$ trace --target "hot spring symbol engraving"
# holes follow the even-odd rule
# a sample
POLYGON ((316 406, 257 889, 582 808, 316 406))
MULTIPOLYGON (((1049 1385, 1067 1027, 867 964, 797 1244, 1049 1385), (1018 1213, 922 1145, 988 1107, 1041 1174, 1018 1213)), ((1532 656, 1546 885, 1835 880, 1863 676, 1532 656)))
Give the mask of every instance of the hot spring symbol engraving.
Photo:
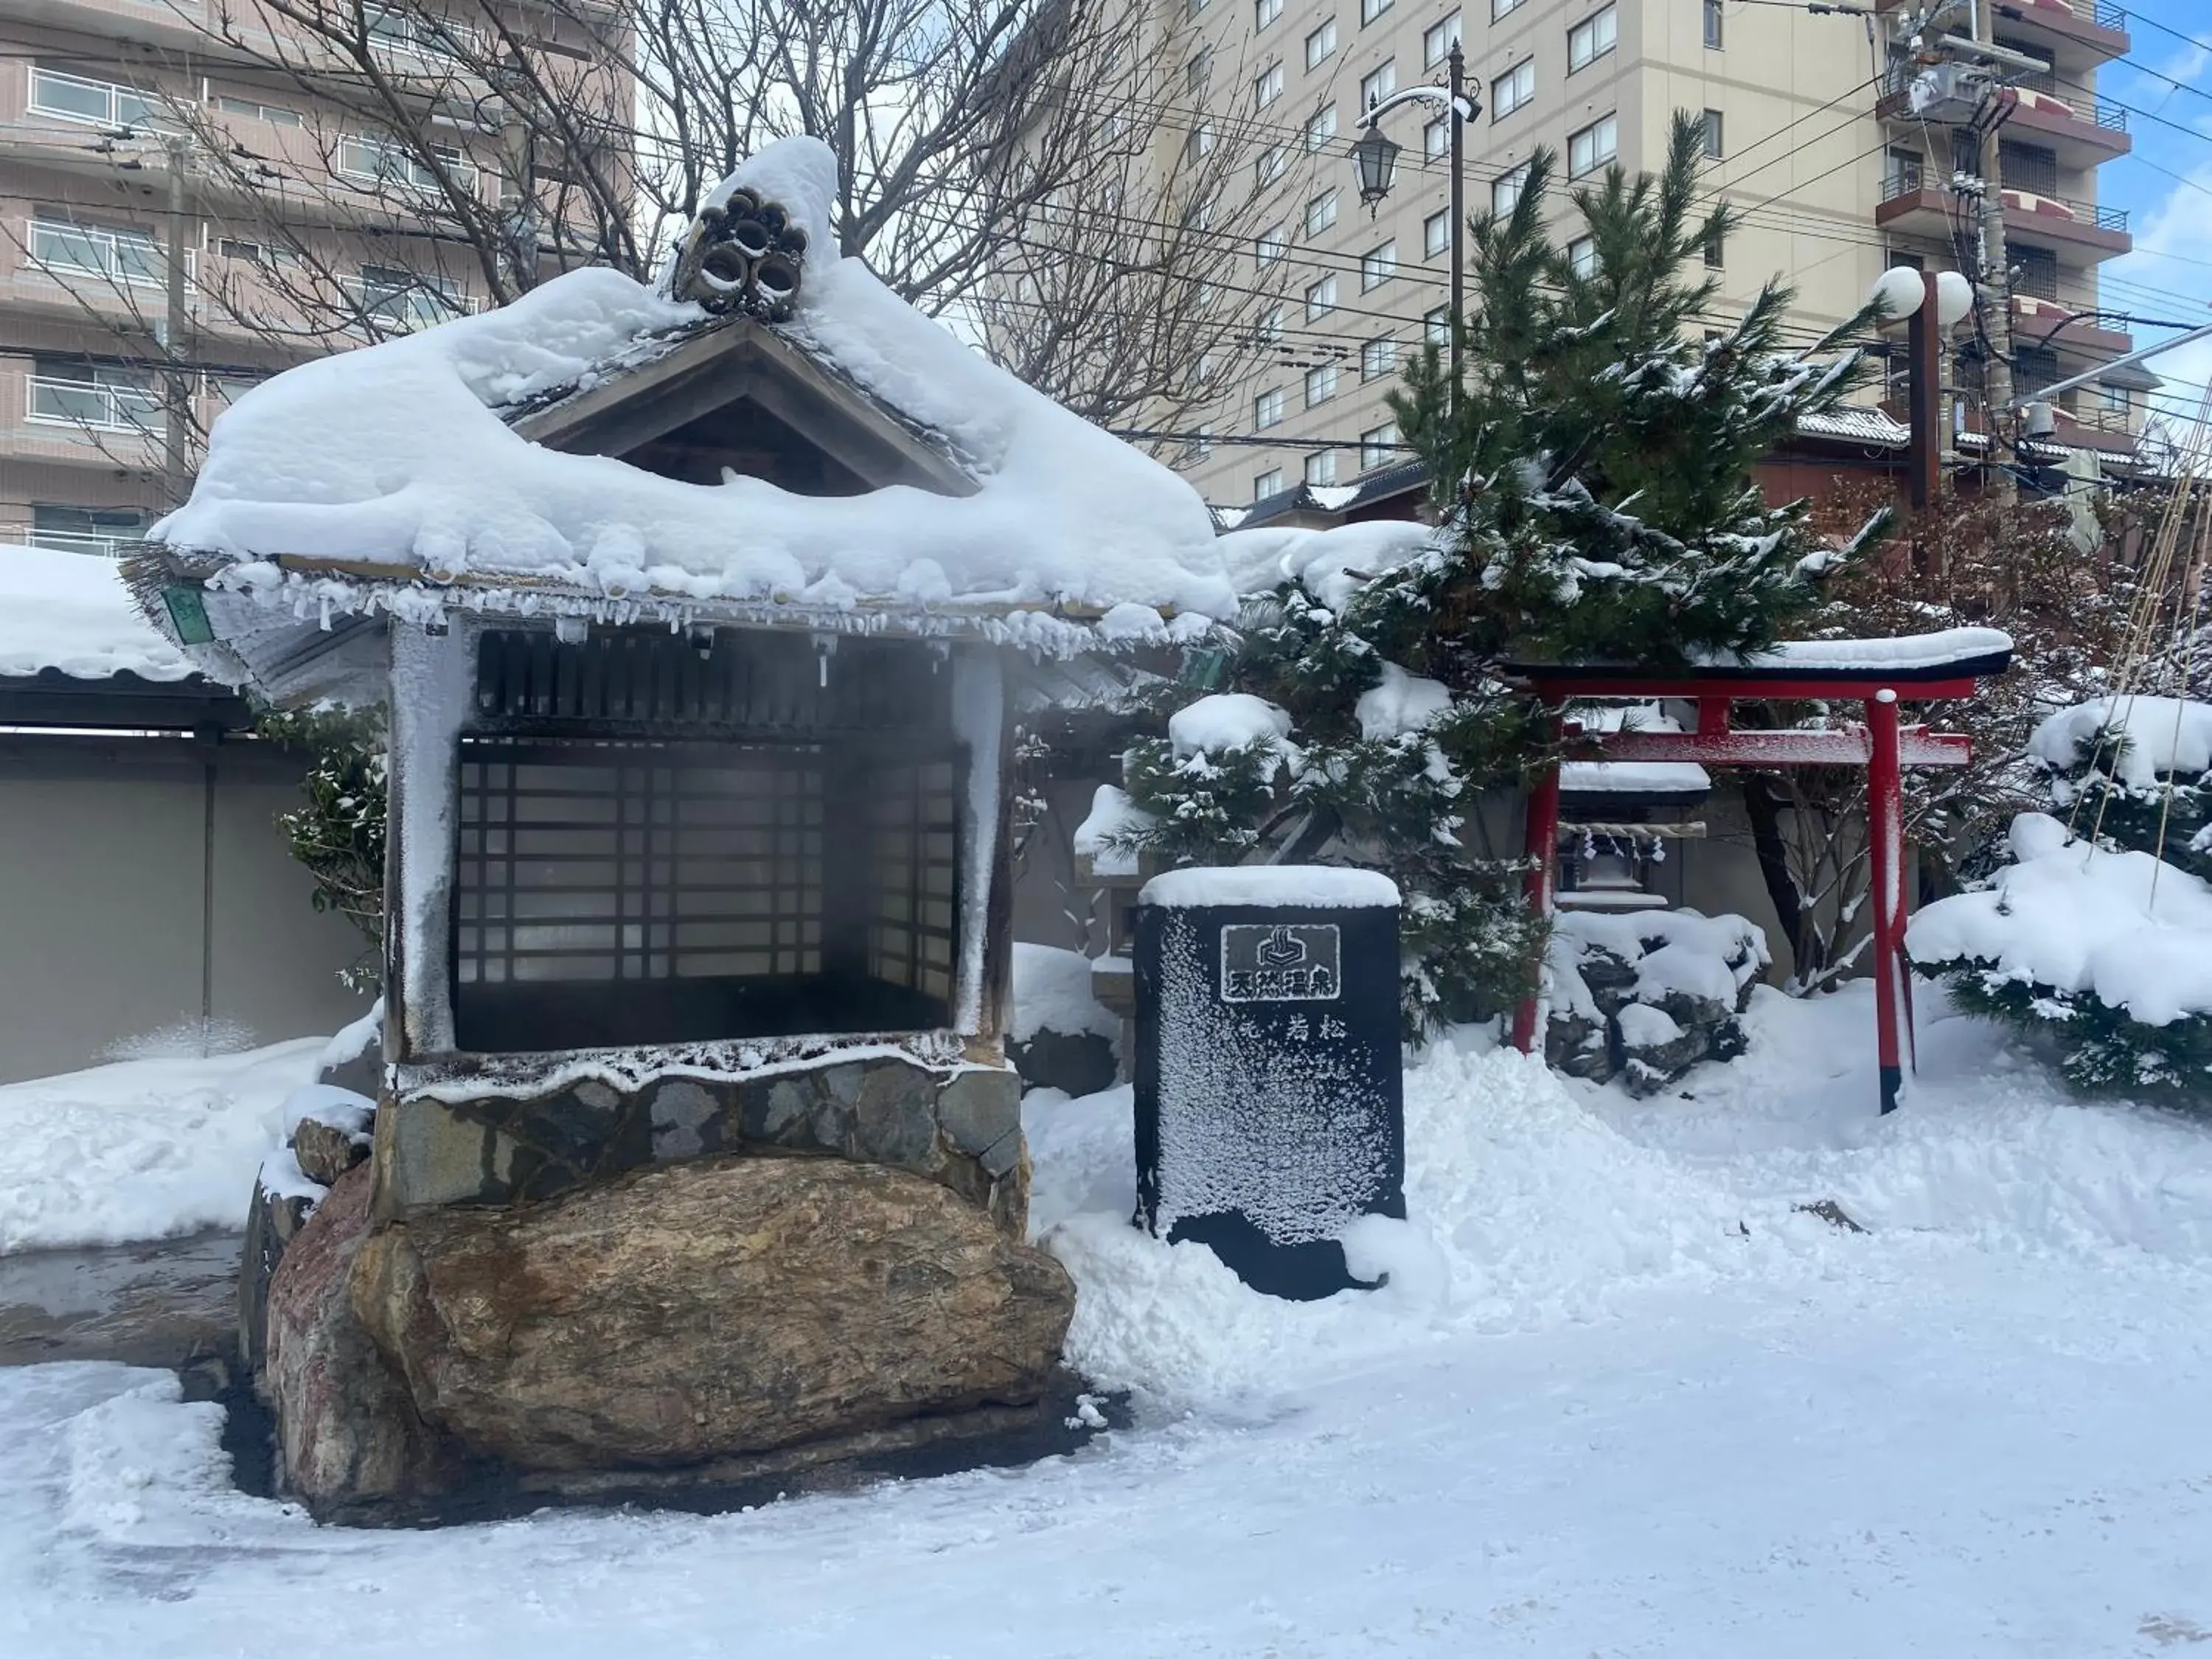
POLYGON ((1226 924, 1220 931, 1221 1000, 1226 1002, 1335 1000, 1340 994, 1340 942, 1339 927, 1334 924, 1226 924))

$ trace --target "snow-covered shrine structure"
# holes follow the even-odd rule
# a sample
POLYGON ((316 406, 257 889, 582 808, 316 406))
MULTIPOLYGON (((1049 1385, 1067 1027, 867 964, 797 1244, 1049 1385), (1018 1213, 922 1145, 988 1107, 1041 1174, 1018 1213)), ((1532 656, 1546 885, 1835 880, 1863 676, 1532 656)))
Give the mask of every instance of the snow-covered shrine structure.
POLYGON ((953 1187, 1019 1237, 1025 1200, 1016 1082, 1000 1042, 1008 1012, 1010 687, 1031 659, 1201 638, 1235 604, 1206 507, 1171 472, 1012 380, 838 254, 829 220, 836 162, 817 141, 792 139, 755 156, 711 198, 657 289, 603 269, 571 272, 500 311, 293 370, 251 392, 219 422, 191 501, 161 524, 131 568, 149 612, 217 675, 282 703, 389 702, 392 750, 386 1098, 376 1147, 375 1211, 542 1196, 627 1168, 754 1143, 900 1165, 953 1187))
MULTIPOLYGON (((1911 1030, 1910 985, 1903 949, 1905 915, 1902 773, 1906 767, 1963 767, 1972 757, 1969 738, 1902 724, 1899 705, 1971 696, 1980 678, 2003 672, 2010 665, 2014 641, 1999 629, 1961 628, 1918 636, 1787 642, 1751 659, 1673 667, 1530 662, 1510 665, 1506 678, 1533 692, 1549 710, 1555 732, 1578 740, 1587 757, 1552 768, 1528 793, 1524 838, 1528 902, 1542 915, 1553 910, 1555 853, 1559 837, 1563 771, 1627 763, 1659 766, 1861 766, 1868 771, 1872 970, 1876 987, 1880 1112, 1896 1109, 1911 1030), (1733 722, 1737 702, 1790 701, 1862 704, 1863 722, 1826 729, 1745 730, 1733 722), (1693 729, 1626 729, 1593 720, 1587 731, 1565 711, 1577 699, 1684 702, 1695 708, 1693 729)), ((1533 996, 1515 1011, 1513 1042, 1525 1054, 1537 1046, 1541 1010, 1533 996)))

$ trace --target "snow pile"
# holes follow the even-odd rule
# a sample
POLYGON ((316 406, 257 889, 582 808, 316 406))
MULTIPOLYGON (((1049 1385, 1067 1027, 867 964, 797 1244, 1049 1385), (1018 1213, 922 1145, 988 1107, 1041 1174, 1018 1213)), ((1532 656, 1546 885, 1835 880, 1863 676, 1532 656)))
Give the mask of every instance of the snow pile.
MULTIPOLYGON (((1684 762, 1567 761, 1559 767, 1560 788, 1567 793, 1602 793, 1684 795, 1709 793, 1711 778, 1699 764, 1684 762)), ((1572 717, 1587 732, 1681 732, 1680 723, 1652 702, 1602 703, 1578 708, 1572 717)))
POLYGON ((1204 696, 1175 713, 1169 720, 1168 735, 1173 754, 1178 761, 1249 748, 1270 749, 1294 765, 1297 750, 1288 742, 1292 723, 1287 713, 1274 704, 1245 692, 1204 696))
POLYGON ((179 681, 197 670, 139 614, 113 560, 46 549, 0 544, 0 676, 30 676, 48 669, 74 678, 97 679, 127 672, 152 681, 179 681))
POLYGON ((1091 990, 1091 959, 1079 951, 1018 941, 1012 945, 1013 1016, 1008 1035, 1014 1042, 1029 1042, 1044 1030, 1066 1035, 1092 1034, 1119 1041, 1120 1025, 1117 1017, 1097 1002, 1091 990))
POLYGON ((769 145, 728 180, 782 204, 810 238, 804 285, 786 334, 840 374, 950 443, 980 487, 964 499, 902 486, 848 497, 799 496, 747 477, 702 486, 649 475, 617 459, 539 448, 502 423, 500 408, 568 387, 589 387, 666 349, 665 335, 700 324, 702 314, 608 269, 572 270, 499 310, 295 368, 255 387, 218 419, 191 501, 155 526, 158 539, 245 561, 217 581, 289 611, 345 599, 264 562, 287 552, 395 565, 443 580, 468 570, 530 576, 614 602, 636 594, 789 603, 834 613, 877 603, 1133 605, 1225 617, 1236 599, 1204 502, 1167 469, 1020 384, 896 298, 855 258, 840 258, 829 221, 838 164, 819 141, 800 137, 769 145))
POLYGON ((1716 654, 1697 659, 1712 665, 1794 670, 1805 672, 1926 671, 2010 653, 2014 645, 2011 636, 1999 629, 1979 627, 1960 627, 1918 635, 1870 639, 1837 639, 1783 642, 1766 651, 1749 655, 1716 654))
POLYGON ((40 1248, 127 1243, 240 1224, 255 1170, 267 1154, 281 1146, 298 1114, 285 1109, 298 1089, 314 1081, 325 1039, 315 1037, 214 1058, 132 1061, 0 1087, 0 1253, 40 1248))
MULTIPOLYGON (((1633 972, 1633 983, 1622 988, 1626 1002, 1660 1005, 1674 997, 1687 998, 1692 1004, 1735 1009, 1745 991, 1771 962, 1763 930, 1741 915, 1728 914, 1711 918, 1687 908, 1625 914, 1580 910, 1563 911, 1555 917, 1547 963, 1555 1005, 1585 1020, 1604 1018, 1583 975, 1601 956, 1616 959, 1633 972)), ((1649 1034, 1658 1029, 1646 1020, 1641 1029, 1649 1034)))
POLYGON ((2015 862, 1996 872, 1987 888, 1945 898, 1917 913, 1907 926, 1905 945, 1911 959, 1923 965, 1965 963, 1983 965, 1990 977, 2090 994, 2145 1024, 2165 1025, 2187 1015, 2212 1012, 2212 886, 2142 851, 2108 852, 2074 838, 2062 823, 2044 814, 2027 813, 2015 817, 2008 839, 2015 862))
POLYGON ((2042 721, 2030 738, 2029 755, 2053 771, 2067 772, 2094 754, 2102 768, 2129 787, 2148 789, 2161 777, 2199 776, 2212 769, 2212 704, 2161 696, 2131 696, 2096 699, 2066 708, 2042 721), (2108 730, 2121 740, 2116 744, 2106 733, 2108 730))
POLYGON ((1158 823, 1156 816, 1137 806, 1125 791, 1114 785, 1102 785, 1096 790, 1091 811, 1073 832, 1071 848, 1076 856, 1089 859, 1094 873, 1102 876, 1126 876, 1137 874, 1139 855, 1130 841, 1158 823))
POLYGON ((1395 907, 1401 902, 1398 888, 1388 876, 1369 870, 1310 865, 1278 865, 1186 868, 1153 877, 1141 890, 1139 901, 1141 905, 1170 908, 1231 905, 1254 905, 1336 908, 1395 907))
POLYGON ((1079 1295, 1068 1359, 1096 1382, 1138 1389, 1150 1403, 1218 1406, 1449 1336, 1532 1329, 1598 1316, 1629 1288, 1701 1281, 1789 1255, 1790 1227, 1745 1237, 1741 1207, 1720 1183, 1636 1146, 1571 1098, 1539 1060, 1507 1051, 1471 1054, 1440 1046, 1407 1073, 1407 1223, 1367 1218, 1346 1243, 1363 1265, 1390 1271, 1385 1288, 1301 1304, 1251 1292, 1202 1245, 1169 1245, 1127 1224, 1135 1201, 1127 1089, 1074 1103, 1032 1097, 1024 1114, 1039 1174, 1031 1229, 1076 1276, 1079 1295))
POLYGON ((1413 675, 1398 665, 1384 662, 1379 684, 1361 695, 1354 708, 1363 739, 1371 742, 1419 733, 1450 712, 1452 702, 1450 690, 1439 681, 1413 675))

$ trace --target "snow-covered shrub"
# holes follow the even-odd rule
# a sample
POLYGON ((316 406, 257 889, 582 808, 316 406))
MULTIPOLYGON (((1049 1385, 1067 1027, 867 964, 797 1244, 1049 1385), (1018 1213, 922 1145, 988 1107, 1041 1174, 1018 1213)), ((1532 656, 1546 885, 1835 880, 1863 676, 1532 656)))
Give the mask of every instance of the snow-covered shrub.
POLYGON ((2043 1036, 2055 1045, 2064 1076, 2084 1092, 2128 1094, 2198 1107, 2212 1104, 2212 884, 2147 852, 2101 846, 2051 816, 2032 812, 2015 818, 2008 839, 2011 859, 1982 889, 1947 898, 1923 909, 1909 925, 1906 944, 1913 963, 1943 977, 1959 1006, 2043 1036))
POLYGON ((278 815, 293 854, 313 877, 312 902, 317 909, 336 911, 356 926, 369 943, 360 958, 340 975, 351 989, 373 988, 380 975, 384 912, 383 892, 387 799, 386 746, 381 711, 316 710, 265 713, 257 725, 260 736, 307 752, 309 765, 301 784, 306 804, 278 815))

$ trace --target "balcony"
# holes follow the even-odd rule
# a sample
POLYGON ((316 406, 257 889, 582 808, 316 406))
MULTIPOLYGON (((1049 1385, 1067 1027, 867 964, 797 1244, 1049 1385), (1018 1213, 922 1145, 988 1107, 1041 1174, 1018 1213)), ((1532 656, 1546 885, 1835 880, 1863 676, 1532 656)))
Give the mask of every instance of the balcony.
POLYGON ((2012 301, 2014 348, 2050 346, 2068 356, 2087 358, 2091 362, 2109 362, 2133 349, 2132 336, 2100 325, 2097 313, 2080 315, 2084 307, 2060 301, 2016 293, 2012 301))
POLYGON ((92 433, 157 437, 167 425, 161 394, 153 388, 32 374, 27 377, 26 420, 31 424, 69 427, 92 433))
MULTIPOLYGON (((2132 246, 2127 211, 2073 199, 2008 188, 2002 192, 2007 233, 2066 246, 2079 264, 2093 264, 2128 253, 2132 246)), ((1885 179, 1875 223, 1892 233, 1948 240, 1960 216, 1979 212, 1979 200, 1960 196, 1950 189, 1948 180, 1921 167, 1903 166, 1885 179)))
MULTIPOLYGON (((2111 0, 1996 0, 1993 10, 1998 33, 2017 36, 2052 48, 2062 68, 2094 66, 2097 63, 2125 56, 2131 49, 2128 11, 2111 0)), ((1877 10, 1885 14, 1917 6, 1920 0, 1875 0, 1877 10)))
POLYGON ((2129 152, 2132 147, 2126 111, 2091 94, 2068 89, 2055 93, 2023 86, 2006 88, 1998 94, 2012 104, 2014 109, 2004 130, 2008 137, 2049 144, 2062 167, 2090 168, 2129 152))

